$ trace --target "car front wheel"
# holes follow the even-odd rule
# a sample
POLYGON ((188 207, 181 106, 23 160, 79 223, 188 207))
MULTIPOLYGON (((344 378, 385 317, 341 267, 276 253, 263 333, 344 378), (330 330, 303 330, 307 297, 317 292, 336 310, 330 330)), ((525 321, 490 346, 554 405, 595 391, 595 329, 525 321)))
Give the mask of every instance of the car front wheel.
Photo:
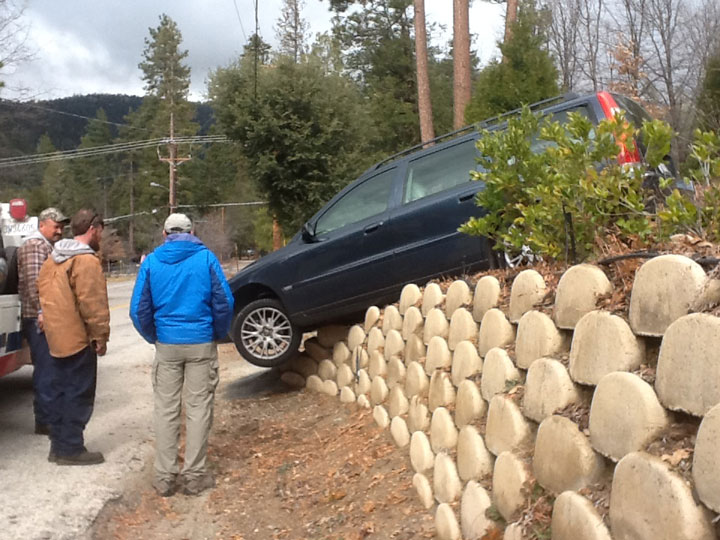
POLYGON ((286 362, 296 354, 300 343, 301 333, 292 323, 286 313, 281 303, 274 299, 266 298, 253 301, 240 310, 234 321, 232 329, 232 337, 239 352, 247 361, 261 367, 273 367, 286 362))

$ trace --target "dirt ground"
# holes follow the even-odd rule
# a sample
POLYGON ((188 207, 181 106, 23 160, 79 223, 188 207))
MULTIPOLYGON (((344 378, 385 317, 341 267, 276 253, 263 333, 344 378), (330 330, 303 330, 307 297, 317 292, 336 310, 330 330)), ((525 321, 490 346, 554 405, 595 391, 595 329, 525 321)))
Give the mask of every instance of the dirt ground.
POLYGON ((300 539, 336 540, 433 538, 433 515, 421 507, 412 486, 412 471, 407 454, 394 447, 389 434, 376 426, 369 411, 360 410, 354 405, 342 405, 337 398, 289 389, 279 382, 276 373, 268 371, 240 380, 229 379, 233 366, 242 361, 230 345, 221 347, 221 386, 216 397, 215 422, 210 441, 209 460, 217 482, 216 488, 194 498, 179 494, 167 498, 157 497, 152 488, 152 455, 143 472, 127 480, 123 496, 105 508, 94 525, 91 539, 151 539, 196 540, 214 538, 238 540, 300 539))

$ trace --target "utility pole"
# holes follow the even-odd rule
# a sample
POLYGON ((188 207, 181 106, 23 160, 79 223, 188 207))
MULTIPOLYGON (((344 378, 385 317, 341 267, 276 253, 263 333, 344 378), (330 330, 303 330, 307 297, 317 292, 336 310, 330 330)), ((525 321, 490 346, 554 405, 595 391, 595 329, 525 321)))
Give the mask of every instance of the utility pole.
POLYGON ((130 218, 128 232, 128 239, 130 255, 131 257, 134 256, 134 187, 134 173, 133 175, 134 164, 131 157, 130 166, 130 172, 129 176, 130 184, 130 218))
POLYGON ((177 144, 174 137, 175 133, 175 120, 173 108, 174 108, 174 99, 171 103, 170 122, 170 137, 168 145, 169 157, 165 158, 160 156, 158 150, 158 157, 161 162, 167 162, 169 166, 169 213, 175 212, 177 205, 176 191, 177 177, 177 164, 190 160, 192 156, 182 157, 177 157, 177 144))

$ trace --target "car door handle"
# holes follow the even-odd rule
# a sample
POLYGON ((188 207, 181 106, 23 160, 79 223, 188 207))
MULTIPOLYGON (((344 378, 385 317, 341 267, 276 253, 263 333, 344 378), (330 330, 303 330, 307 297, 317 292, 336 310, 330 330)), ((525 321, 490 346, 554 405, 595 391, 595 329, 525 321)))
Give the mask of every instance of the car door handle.
POLYGON ((380 228, 383 224, 384 222, 381 221, 370 225, 364 228, 364 233, 367 234, 374 232, 380 228))
POLYGON ((477 193, 473 193, 462 195, 458 198, 458 202, 461 203, 466 202, 474 198, 476 194, 477 193))

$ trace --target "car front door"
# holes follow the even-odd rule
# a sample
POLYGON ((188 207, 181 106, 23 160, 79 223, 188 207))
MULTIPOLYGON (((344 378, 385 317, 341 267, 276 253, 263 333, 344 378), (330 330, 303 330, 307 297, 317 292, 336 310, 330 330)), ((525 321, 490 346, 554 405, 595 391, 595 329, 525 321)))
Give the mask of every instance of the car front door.
POLYGON ((475 203, 475 194, 483 187, 481 182, 471 181, 470 171, 477 169, 475 139, 467 139, 449 146, 444 146, 410 161, 405 172, 402 205, 392 212, 393 231, 397 238, 395 268, 406 281, 419 281, 443 274, 457 274, 475 267, 489 265, 488 240, 458 232, 458 228, 472 216, 480 215, 480 210, 475 203))
POLYGON ((327 318, 330 312, 341 314, 349 313, 358 306, 362 306, 392 285, 391 269, 394 248, 389 211, 397 169, 393 166, 356 183, 328 205, 310 224, 310 234, 305 240, 305 247, 287 262, 296 268, 296 278, 289 291, 285 291, 291 311, 298 313, 301 319, 313 320, 322 311, 322 318, 327 318))

